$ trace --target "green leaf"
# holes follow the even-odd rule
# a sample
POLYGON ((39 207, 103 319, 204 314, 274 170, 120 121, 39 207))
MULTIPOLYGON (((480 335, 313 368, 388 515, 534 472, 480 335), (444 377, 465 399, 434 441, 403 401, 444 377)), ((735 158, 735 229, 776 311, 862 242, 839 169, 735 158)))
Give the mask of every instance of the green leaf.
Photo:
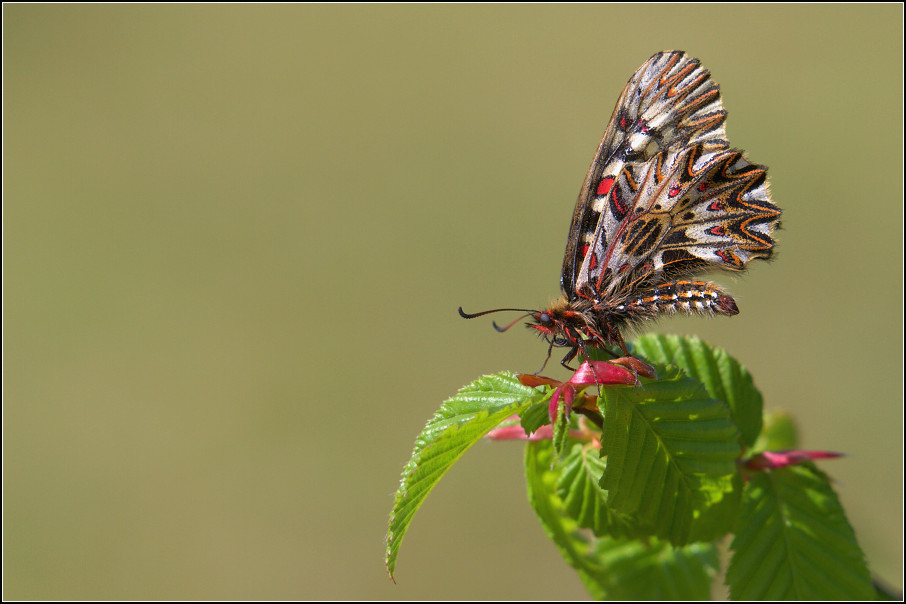
POLYGON ((679 367, 688 375, 703 383, 711 397, 726 402, 730 407, 734 421, 740 430, 743 442, 751 448, 761 431, 763 400, 761 394, 755 387, 751 376, 745 367, 721 349, 710 345, 695 337, 670 335, 648 334, 633 341, 634 352, 655 363, 673 364, 679 367))
POLYGON ((551 423, 549 415, 549 401, 551 392, 547 392, 547 395, 538 400, 521 413, 521 425, 527 434, 533 433, 543 426, 551 423))
POLYGON ((730 479, 730 484, 720 500, 714 502, 695 513, 689 538, 689 542, 700 541, 713 541, 723 537, 731 532, 738 518, 744 486, 743 478, 740 472, 736 472, 730 479))
POLYGON ((733 553, 726 579, 733 599, 752 600, 869 600, 876 596, 861 548, 826 475, 809 463, 754 474, 746 486, 743 508, 731 547, 733 553))
POLYGON ((446 400, 418 437, 410 460, 404 468, 400 486, 396 493, 386 540, 385 564, 392 578, 401 542, 414 515, 432 489, 447 471, 472 445, 509 416, 522 412, 532 404, 536 396, 542 396, 539 391, 521 384, 513 373, 505 372, 483 377, 463 388, 453 398, 446 400))
POLYGON ((557 413, 553 425, 552 443, 554 448, 555 458, 558 459, 562 458, 568 444, 568 439, 571 422, 567 416, 565 402, 560 400, 557 407, 557 413))
POLYGON ((557 484, 557 493, 562 501, 565 513, 575 520, 583 528, 589 528, 598 536, 629 537, 643 536, 647 534, 639 531, 632 517, 611 510, 607 504, 607 492, 599 486, 600 480, 606 466, 606 460, 600 457, 599 450, 587 443, 574 445, 564 460, 557 484))
POLYGON ((599 541, 596 554, 607 574, 606 587, 608 599, 620 601, 644 600, 649 601, 673 600, 686 601, 700 601, 709 599, 711 586, 719 565, 717 549, 714 545, 706 543, 695 543, 678 548, 657 539, 646 541, 607 538, 599 541))
POLYGON ((525 461, 529 499, 549 537, 553 540, 564 558, 577 572, 586 588, 595 599, 632 600, 701 600, 709 598, 710 584, 718 566, 716 549, 711 544, 693 544, 680 549, 651 537, 646 542, 608 537, 597 538, 581 530, 574 519, 569 517, 567 508, 555 490, 559 472, 550 469, 553 458, 552 444, 548 442, 534 442, 527 445, 525 461))
POLYGON ((556 495, 557 472, 550 470, 554 457, 552 443, 545 441, 527 443, 525 458, 525 469, 529 501, 538 516, 547 535, 554 543, 563 557, 577 572, 592 597, 599 600, 605 598, 605 572, 595 557, 594 547, 581 532, 576 522, 564 514, 562 501, 556 495))
POLYGON ((731 419, 729 408, 722 401, 711 398, 700 383, 675 370, 660 365, 657 370, 661 378, 638 387, 603 387, 599 406, 604 416, 601 454, 609 457, 600 485, 608 491, 608 503, 611 508, 624 514, 635 514, 641 523, 652 527, 653 534, 676 545, 686 544, 692 533, 693 520, 710 507, 718 505, 733 489, 733 476, 737 471, 735 460, 739 454, 738 431, 731 419))

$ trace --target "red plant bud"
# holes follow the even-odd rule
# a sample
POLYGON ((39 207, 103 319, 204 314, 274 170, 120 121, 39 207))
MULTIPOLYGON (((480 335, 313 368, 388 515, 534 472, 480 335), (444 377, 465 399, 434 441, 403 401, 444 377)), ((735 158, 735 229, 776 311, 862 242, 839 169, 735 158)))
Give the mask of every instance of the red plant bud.
POLYGON ((551 425, 542 426, 530 435, 526 435, 525 430, 519 425, 514 425, 496 428, 487 433, 486 438, 493 440, 525 440, 533 442, 543 440, 548 440, 552 438, 553 430, 551 425))
POLYGON ((632 356, 626 356, 611 360, 610 363, 626 367, 632 371, 637 375, 652 379, 656 379, 657 377, 655 369, 650 365, 632 356))
MULTIPOLYGON (((638 381, 636 375, 633 371, 622 366, 606 361, 584 361, 569 380, 556 388, 552 397, 549 409, 549 413, 552 423, 555 419, 559 402, 562 395, 567 415, 571 411, 573 403, 578 392, 591 385, 635 385, 638 381)), ((642 365, 650 368, 647 364, 637 361, 642 365)), ((627 360, 633 357, 622 357, 627 360)))
POLYGON ((759 471, 781 468, 786 466, 800 464, 805 461, 819 459, 837 458, 843 456, 843 454, 834 452, 824 451, 813 451, 791 450, 789 451, 773 452, 767 451, 756 454, 745 462, 745 467, 750 470, 759 471))

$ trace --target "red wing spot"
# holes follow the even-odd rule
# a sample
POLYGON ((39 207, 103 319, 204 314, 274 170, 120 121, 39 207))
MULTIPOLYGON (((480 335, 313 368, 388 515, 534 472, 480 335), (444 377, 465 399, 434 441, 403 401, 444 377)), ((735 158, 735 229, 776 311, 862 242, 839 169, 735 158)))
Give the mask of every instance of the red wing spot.
POLYGON ((717 236, 726 236, 726 230, 721 226, 715 226, 708 230, 708 233, 717 236))
MULTIPOLYGON (((589 252, 590 248, 589 244, 583 244, 582 248, 580 249, 580 253, 583 260, 586 258, 589 252)), ((589 266, 590 270, 594 270, 598 264, 596 255, 593 253, 589 261, 589 266)))
POLYGON ((714 252, 718 256, 725 262, 728 264, 736 264, 736 261, 732 254, 727 250, 718 250, 714 252))
POLYGON ((650 130, 649 129, 646 122, 644 120, 640 119, 637 124, 638 128, 639 131, 644 134, 648 134, 650 130))
POLYGON ((597 196, 603 196, 608 194, 613 184, 614 180, 614 176, 608 176, 601 180, 598 186, 597 191, 597 196))
POLYGON ((619 123, 620 127, 621 130, 625 131, 627 122, 625 115, 621 115, 619 123))
POLYGON ((627 263, 622 265, 621 265, 618 270, 619 273, 623 273, 631 269, 631 265, 627 263))
POLYGON ((721 211, 725 209, 723 204, 720 200, 716 200, 710 204, 707 208, 708 211, 721 211))
POLYGON ((681 189, 679 185, 677 184, 673 184, 670 189, 668 193, 669 197, 674 197, 679 194, 679 193, 681 189))
POLYGON ((697 187, 698 191, 703 192, 709 189, 710 187, 709 183, 705 182, 703 182, 697 187))

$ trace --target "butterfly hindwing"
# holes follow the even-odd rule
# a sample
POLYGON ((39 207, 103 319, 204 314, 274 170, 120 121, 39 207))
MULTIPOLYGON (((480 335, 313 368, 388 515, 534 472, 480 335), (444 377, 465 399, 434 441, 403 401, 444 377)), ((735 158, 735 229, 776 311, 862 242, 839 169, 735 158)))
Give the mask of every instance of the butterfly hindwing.
POLYGON ((713 269, 742 270, 751 259, 770 257, 773 246, 772 234, 781 211, 771 202, 767 188, 766 168, 749 162, 740 151, 732 150, 707 152, 704 145, 697 145, 663 153, 644 164, 627 164, 616 180, 609 197, 610 216, 620 218, 611 236, 611 245, 604 246, 600 231, 595 234, 586 257, 590 269, 587 278, 597 296, 603 299, 618 300, 622 291, 638 288, 648 280, 662 282, 713 269))

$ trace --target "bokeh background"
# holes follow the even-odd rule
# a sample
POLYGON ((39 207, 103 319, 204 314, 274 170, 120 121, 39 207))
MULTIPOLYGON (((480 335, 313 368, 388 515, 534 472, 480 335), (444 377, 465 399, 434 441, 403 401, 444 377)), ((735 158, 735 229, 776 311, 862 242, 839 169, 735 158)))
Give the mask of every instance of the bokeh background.
MULTIPOLYGON (((845 451, 850 457, 821 464, 831 475, 874 573, 902 589, 903 435, 903 8, 892 4, 804 6, 204 5, 3 5, 3 354, 3 597, 15 599, 558 599, 588 597, 547 539, 526 502, 519 443, 479 443, 443 480, 416 517, 402 548, 395 586, 385 575, 383 539, 394 492, 415 437, 442 400, 479 375, 505 369, 534 372, 544 359, 544 345, 521 328, 497 335, 487 319, 463 322, 455 308, 537 307, 556 297, 562 253, 576 194, 622 86, 655 51, 680 48, 701 59, 722 88, 731 142, 771 169, 774 199, 784 210, 776 261, 755 264, 743 278, 718 277, 738 300, 742 314, 731 319, 674 318, 645 329, 699 335, 745 362, 770 407, 787 408, 799 421, 802 447, 845 451)), ((567 375, 553 363, 548 375, 567 375)))

